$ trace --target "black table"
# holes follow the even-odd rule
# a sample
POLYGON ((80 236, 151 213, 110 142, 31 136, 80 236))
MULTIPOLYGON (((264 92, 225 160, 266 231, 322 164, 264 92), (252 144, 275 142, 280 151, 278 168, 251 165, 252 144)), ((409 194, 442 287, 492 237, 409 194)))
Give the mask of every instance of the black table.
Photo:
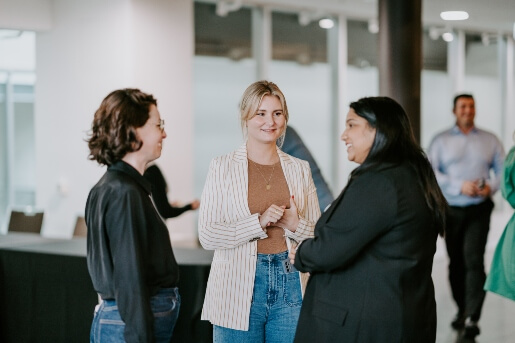
MULTIPOLYGON (((68 240, 45 238, 37 234, 11 233, 6 235, 0 235, 0 342, 6 343, 35 342, 88 342, 90 329, 94 308, 99 300, 93 288, 87 268, 86 259, 86 238, 75 238, 68 240)), ((212 342, 212 327, 210 323, 199 320, 212 258, 212 252, 197 248, 173 248, 180 268, 180 275, 179 289, 182 301, 179 317, 174 333, 173 342, 212 342)))

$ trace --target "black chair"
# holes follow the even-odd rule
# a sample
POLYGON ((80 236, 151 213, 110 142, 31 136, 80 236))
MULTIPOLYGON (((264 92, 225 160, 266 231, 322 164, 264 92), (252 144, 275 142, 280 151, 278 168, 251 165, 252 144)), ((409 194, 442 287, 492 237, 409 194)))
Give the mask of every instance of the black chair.
POLYGON ((8 227, 8 232, 19 232, 40 233, 41 231, 44 213, 45 212, 37 212, 15 211, 11 211, 10 219, 8 227))
POLYGON ((73 236, 76 237, 86 237, 87 235, 87 228, 86 223, 84 217, 80 216, 78 216, 76 222, 74 231, 73 236))

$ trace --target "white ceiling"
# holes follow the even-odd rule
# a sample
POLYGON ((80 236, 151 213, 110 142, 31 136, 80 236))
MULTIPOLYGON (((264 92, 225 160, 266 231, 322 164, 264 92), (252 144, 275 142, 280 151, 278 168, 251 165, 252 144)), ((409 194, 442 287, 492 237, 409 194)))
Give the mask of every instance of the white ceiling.
MULTIPOLYGON (((447 26, 456 29, 461 29, 472 32, 500 33, 514 35, 515 11, 515 0, 423 0, 422 16, 424 26, 447 26), (462 21, 447 22, 441 19, 439 13, 446 10, 466 10, 470 16, 468 20, 462 21)), ((351 19, 368 19, 377 18, 378 10, 378 0, 204 0, 204 2, 215 2, 224 1, 230 4, 237 3, 252 6, 268 6, 273 10, 294 11, 308 10, 320 14, 342 14, 351 19)))

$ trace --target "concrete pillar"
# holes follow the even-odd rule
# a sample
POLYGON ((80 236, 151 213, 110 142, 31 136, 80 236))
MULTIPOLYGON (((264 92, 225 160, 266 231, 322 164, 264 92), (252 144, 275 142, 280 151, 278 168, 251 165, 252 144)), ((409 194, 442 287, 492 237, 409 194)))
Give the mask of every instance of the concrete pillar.
POLYGON ((453 41, 448 44, 447 57, 447 65, 448 73, 452 86, 452 90, 453 94, 461 93, 465 91, 465 64, 466 54, 465 49, 466 37, 464 32, 461 30, 453 33, 454 37, 453 41))
POLYGON ((421 0, 379 0, 379 85, 380 95, 393 98, 403 106, 410 118, 416 139, 420 141, 420 99, 422 56, 422 45, 421 0))
POLYGON ((256 62, 256 80, 266 80, 269 76, 269 67, 272 56, 272 24, 271 11, 266 7, 257 7, 252 9, 252 55, 256 62))
POLYGON ((348 37, 347 18, 343 15, 339 15, 336 26, 328 31, 328 59, 331 69, 331 97, 332 101, 331 106, 331 120, 332 124, 331 139, 331 154, 333 162, 331 173, 331 183, 334 189, 341 190, 346 183, 348 175, 353 168, 345 168, 349 165, 342 157, 345 155, 343 151, 345 146, 342 144, 338 144, 341 134, 345 127, 345 119, 349 103, 347 91, 348 66, 347 62, 348 58, 348 37))

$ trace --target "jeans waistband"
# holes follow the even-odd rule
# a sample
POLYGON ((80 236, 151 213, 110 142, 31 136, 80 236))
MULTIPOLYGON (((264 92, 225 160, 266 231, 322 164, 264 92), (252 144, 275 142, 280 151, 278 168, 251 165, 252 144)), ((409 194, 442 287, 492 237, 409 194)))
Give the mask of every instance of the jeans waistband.
MULTIPOLYGON (((170 288, 162 288, 154 295, 152 297, 160 296, 177 295, 178 293, 178 287, 174 287, 170 288)), ((105 299, 101 302, 107 306, 115 306, 116 304, 116 300, 114 299, 105 299)))
POLYGON ((284 251, 284 252, 273 254, 268 254, 258 253, 257 256, 258 261, 275 261, 273 260, 281 261, 287 258, 288 258, 288 251, 284 251))
POLYGON ((160 288, 156 294, 153 296, 168 295, 172 294, 177 294, 178 292, 178 287, 171 287, 169 288, 160 288))

